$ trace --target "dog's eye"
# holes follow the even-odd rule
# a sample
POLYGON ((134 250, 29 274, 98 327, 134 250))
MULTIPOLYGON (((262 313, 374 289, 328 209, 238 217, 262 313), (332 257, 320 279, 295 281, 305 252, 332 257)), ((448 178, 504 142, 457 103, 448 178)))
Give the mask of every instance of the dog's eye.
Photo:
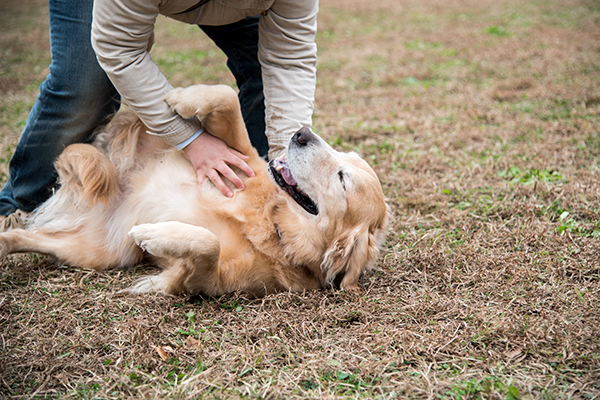
POLYGON ((346 190, 346 188, 344 178, 344 174, 341 170, 337 172, 342 186, 345 192, 346 190))

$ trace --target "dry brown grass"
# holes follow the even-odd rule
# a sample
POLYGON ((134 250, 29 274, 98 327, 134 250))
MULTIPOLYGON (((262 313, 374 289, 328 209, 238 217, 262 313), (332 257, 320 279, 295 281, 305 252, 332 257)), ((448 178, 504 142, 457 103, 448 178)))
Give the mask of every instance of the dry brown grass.
MULTIPOLYGON (((97 273, 52 264, 49 260, 32 256, 12 257, 0 263, 0 396, 9 397, 120 398, 434 398, 539 399, 600 397, 599 159, 600 155, 600 6, 593 0, 418 1, 395 0, 367 3, 356 0, 322 0, 319 39, 320 56, 315 129, 336 147, 359 152, 376 167, 394 215, 380 263, 362 281, 362 295, 331 290, 298 294, 284 293, 253 301, 239 294, 213 299, 121 295, 116 293, 152 267, 97 273)), ((14 2, 0 6, 1 22, 13 21, 0 35, 0 49, 19 38, 24 59, 2 57, 0 115, 2 144, 14 146, 27 110, 13 105, 32 102, 41 78, 39 49, 44 29, 43 15, 23 13, 14 2)), ((232 82, 218 51, 192 29, 160 20, 155 57, 177 84, 232 82)), ((22 3, 43 7, 39 0, 22 3)))

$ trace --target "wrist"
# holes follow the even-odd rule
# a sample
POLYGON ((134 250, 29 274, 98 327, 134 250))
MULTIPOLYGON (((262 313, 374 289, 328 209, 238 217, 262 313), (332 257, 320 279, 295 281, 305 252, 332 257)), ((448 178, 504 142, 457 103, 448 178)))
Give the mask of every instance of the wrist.
POLYGON ((204 131, 201 127, 200 129, 187 139, 180 143, 175 145, 175 147, 179 150, 183 150, 204 132, 204 131))

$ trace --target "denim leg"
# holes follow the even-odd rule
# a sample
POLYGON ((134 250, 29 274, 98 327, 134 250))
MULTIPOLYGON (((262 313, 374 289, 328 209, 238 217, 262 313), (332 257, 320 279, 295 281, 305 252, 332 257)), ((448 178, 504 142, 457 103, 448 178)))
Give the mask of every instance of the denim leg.
POLYGON ((95 128, 108 117, 117 111, 120 103, 118 94, 104 72, 98 64, 90 40, 93 0, 49 0, 51 63, 49 67, 50 72, 46 79, 40 86, 40 92, 29 115, 9 165, 9 179, 0 192, 0 215, 7 215, 18 208, 29 212, 50 197, 52 187, 56 184, 56 173, 53 164, 64 148, 73 143, 90 142, 95 128))
POLYGON ((211 26, 201 25, 200 27, 215 43, 224 52, 228 59, 227 64, 234 76, 239 90, 239 96, 243 117, 252 143, 262 157, 266 157, 269 149, 268 142, 265 132, 265 110, 261 68, 258 58, 258 26, 259 16, 246 18, 233 24, 218 26, 211 26))

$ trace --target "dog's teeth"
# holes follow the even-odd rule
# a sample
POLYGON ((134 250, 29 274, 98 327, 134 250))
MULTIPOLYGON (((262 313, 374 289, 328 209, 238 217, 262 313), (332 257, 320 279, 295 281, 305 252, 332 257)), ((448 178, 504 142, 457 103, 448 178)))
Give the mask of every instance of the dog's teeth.
POLYGON ((282 170, 283 168, 284 167, 280 164, 279 163, 276 167, 276 171, 278 171, 278 172, 282 170))

